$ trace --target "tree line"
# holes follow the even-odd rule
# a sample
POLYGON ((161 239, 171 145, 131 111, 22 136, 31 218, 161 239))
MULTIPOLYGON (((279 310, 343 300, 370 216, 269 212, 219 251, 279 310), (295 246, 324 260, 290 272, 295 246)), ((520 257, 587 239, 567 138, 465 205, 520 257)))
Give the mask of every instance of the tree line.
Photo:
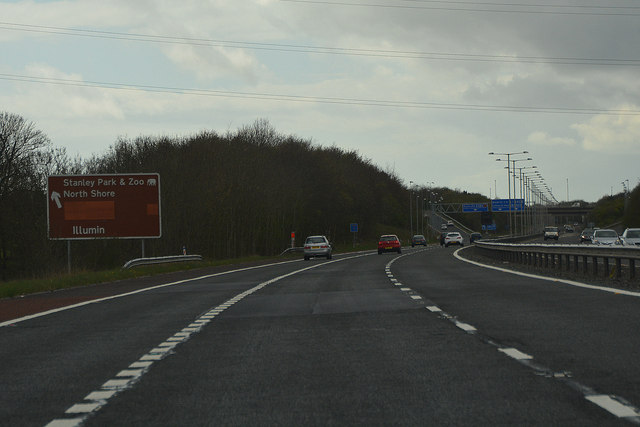
MULTIPOLYGON (((206 130, 189 137, 143 136, 132 139, 120 138, 103 154, 84 159, 69 157, 64 149, 54 148, 44 133, 16 114, 0 113, 0 275, 3 280, 19 277, 45 275, 66 269, 67 246, 65 242, 49 240, 47 234, 46 201, 46 180, 49 175, 140 173, 159 173, 161 181, 161 204, 162 238, 145 240, 145 256, 161 256, 181 253, 183 248, 208 258, 233 258, 251 255, 276 255, 289 246, 291 231, 296 233, 298 246, 307 234, 326 234, 335 244, 351 243, 350 222, 359 223, 360 239, 374 239, 379 226, 408 229, 408 192, 396 174, 381 169, 355 152, 335 147, 318 147, 309 140, 279 133, 264 119, 223 135, 206 130)), ((80 269, 114 268, 140 255, 141 242, 125 238, 71 242, 73 267, 80 269)))
MULTIPOLYGON (((407 188, 393 171, 384 171, 356 152, 334 147, 321 147, 297 136, 279 134, 265 118, 224 134, 206 130, 188 137, 142 136, 132 139, 120 138, 103 154, 84 159, 70 157, 63 148, 55 148, 45 134, 18 114, 0 112, 0 280, 42 276, 67 270, 67 245, 62 241, 49 241, 47 233, 47 176, 54 175, 159 173, 161 181, 161 204, 162 238, 145 240, 145 256, 162 256, 182 253, 182 248, 210 259, 234 258, 252 255, 277 255, 290 245, 290 234, 295 231, 298 247, 306 235, 325 234, 337 245, 350 245, 353 237, 348 224, 359 223, 358 240, 374 242, 380 233, 395 232, 408 243, 411 220, 417 233, 429 229, 417 221, 419 202, 427 211, 432 203, 458 203, 491 202, 485 196, 456 189, 417 187, 407 188)), ((114 268, 141 254, 141 241, 125 239, 72 241, 72 268, 93 270, 114 268)), ((638 226, 640 222, 640 184, 632 192, 599 200, 590 219, 606 225, 620 220, 626 226, 638 226)), ((475 230, 482 228, 480 215, 458 213, 451 216, 475 230)), ((507 230, 507 214, 493 214, 499 230, 507 230)))

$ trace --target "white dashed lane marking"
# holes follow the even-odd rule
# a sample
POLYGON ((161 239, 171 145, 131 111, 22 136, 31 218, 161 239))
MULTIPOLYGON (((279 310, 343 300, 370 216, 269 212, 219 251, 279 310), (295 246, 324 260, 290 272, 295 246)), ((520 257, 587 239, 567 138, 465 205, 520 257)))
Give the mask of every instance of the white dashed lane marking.
POLYGON ((477 329, 471 325, 469 325, 469 324, 457 321, 455 321, 455 325, 459 328, 467 332, 473 332, 477 331, 477 329))
MULTIPOLYGON (((438 307, 434 305, 429 305, 424 307, 431 312, 439 314, 440 318, 450 321, 457 327, 469 334, 476 335, 484 342, 495 347, 498 351, 540 373, 541 372, 547 375, 547 377, 563 381, 571 385, 575 390, 582 390, 583 397, 587 400, 593 403, 617 417, 621 418, 636 424, 640 424, 640 410, 619 397, 614 395, 597 394, 592 392, 590 388, 570 378, 566 372, 553 372, 541 366, 530 364, 534 357, 515 348, 509 347, 502 347, 494 341, 482 336, 474 326, 460 321, 453 316, 443 311, 438 307)), ((384 269, 391 282, 396 286, 404 286, 396 280, 391 271, 391 265, 398 259, 406 255, 402 255, 391 260, 384 269)), ((402 287, 401 290, 408 293, 413 293, 412 289, 408 287, 402 287)), ((414 299, 422 299, 419 295, 409 295, 414 299)), ((460 257, 456 250, 455 256, 465 261, 471 262, 460 257)), ((634 297, 640 295, 639 293, 633 293, 634 297)), ((568 284, 578 285, 574 281, 568 284)), ((510 270, 499 270, 511 272, 510 270)), ((585 287, 592 287, 586 284, 585 287)))
POLYGON ((499 348, 498 350, 502 352, 508 356, 513 358, 517 360, 529 360, 534 358, 530 355, 526 354, 514 348, 499 348))
MULTIPOLYGON (((93 391, 86 396, 83 402, 72 405, 65 413, 74 415, 83 414, 81 418, 63 418, 55 419, 48 423, 45 427, 74 427, 82 425, 90 415, 94 413, 107 404, 108 400, 118 393, 131 387, 152 367, 153 362, 161 360, 171 354, 177 345, 188 340, 192 335, 198 332, 213 319, 241 300, 268 285, 291 276, 326 264, 340 262, 364 256, 367 254, 333 260, 320 264, 316 264, 282 275, 261 283, 252 288, 241 293, 208 311, 186 327, 155 347, 137 361, 129 365, 129 369, 122 370, 113 378, 104 383, 99 390, 93 391)), ((234 270, 193 279, 190 281, 249 270, 255 267, 244 269, 234 270)), ((163 287, 169 285, 162 285, 151 289, 163 287)), ((182 281, 173 284, 188 282, 182 281)))
POLYGON ((640 412, 633 408, 627 405, 625 405, 615 400, 611 396, 605 395, 594 395, 590 396, 586 396, 586 399, 606 410, 619 418, 636 417, 640 416, 640 412))

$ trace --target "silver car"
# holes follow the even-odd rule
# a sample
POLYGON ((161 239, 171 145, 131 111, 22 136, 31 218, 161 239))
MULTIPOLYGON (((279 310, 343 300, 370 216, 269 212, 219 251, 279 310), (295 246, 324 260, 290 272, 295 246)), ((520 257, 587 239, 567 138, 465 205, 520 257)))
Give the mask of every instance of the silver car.
POLYGON ((592 243, 598 245, 617 245, 621 244, 619 237, 616 231, 611 229, 596 229, 593 234, 592 239, 592 243))
POLYGON ((623 245, 628 246, 635 246, 640 247, 640 228, 627 228, 623 233, 620 239, 623 245))
POLYGON ((304 244, 304 260, 308 260, 312 257, 325 257, 328 259, 332 259, 332 248, 330 243, 327 238, 323 235, 316 235, 307 237, 304 244))
POLYGON ((552 226, 548 226, 544 228, 544 236, 543 236, 545 241, 548 239, 553 239, 558 240, 559 238, 559 231, 558 227, 552 226))

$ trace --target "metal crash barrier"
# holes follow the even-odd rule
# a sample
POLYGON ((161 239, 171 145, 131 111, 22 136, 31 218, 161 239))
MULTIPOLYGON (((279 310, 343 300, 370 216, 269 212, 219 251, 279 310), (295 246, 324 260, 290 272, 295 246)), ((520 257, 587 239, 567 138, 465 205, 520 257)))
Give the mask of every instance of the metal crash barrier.
POLYGON ((505 243, 481 241, 476 241, 475 245, 482 255, 508 262, 531 266, 535 268, 554 269, 558 271, 567 271, 595 277, 602 277, 619 280, 623 278, 633 281, 638 280, 636 266, 640 260, 640 248, 624 246, 611 246, 605 247, 593 245, 564 245, 558 244, 552 245, 538 244, 505 243))
POLYGON ((145 265, 159 264, 166 263, 182 262, 195 261, 202 261, 202 255, 179 255, 177 256, 170 256, 147 258, 141 258, 133 259, 127 262, 123 265, 122 269, 127 269, 138 266, 145 265))

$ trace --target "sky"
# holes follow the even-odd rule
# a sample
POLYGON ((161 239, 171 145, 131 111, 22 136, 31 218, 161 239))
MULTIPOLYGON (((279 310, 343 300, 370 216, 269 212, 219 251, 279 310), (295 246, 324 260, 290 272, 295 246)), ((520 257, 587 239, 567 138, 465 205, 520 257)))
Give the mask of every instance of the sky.
POLYGON ((552 201, 583 200, 590 202, 640 184, 640 3, 636 0, 538 2, 533 0, 460 1, 403 0, 181 0, 105 0, 0 1, 0 110, 23 116, 72 157, 87 158, 105 153, 118 139, 145 136, 191 136, 205 130, 226 134, 265 118, 278 133, 312 141, 315 145, 355 151, 382 169, 395 174, 407 185, 446 187, 477 193, 493 198, 508 198, 508 163, 552 201))

